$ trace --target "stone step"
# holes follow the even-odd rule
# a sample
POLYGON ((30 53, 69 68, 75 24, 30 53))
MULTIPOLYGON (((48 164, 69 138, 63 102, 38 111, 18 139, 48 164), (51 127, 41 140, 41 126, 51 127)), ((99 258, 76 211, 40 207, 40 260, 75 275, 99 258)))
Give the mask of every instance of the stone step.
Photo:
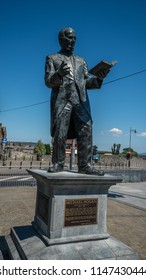
POLYGON ((20 260, 21 258, 15 245, 11 237, 11 235, 9 235, 5 237, 8 248, 8 252, 10 257, 10 259, 20 260))
POLYGON ((9 254, 11 259, 19 260, 20 259, 31 259, 32 255, 37 255, 37 253, 46 247, 46 246, 40 237, 33 228, 32 226, 21 226, 19 227, 11 228, 10 236, 9 234, 6 238, 9 254))

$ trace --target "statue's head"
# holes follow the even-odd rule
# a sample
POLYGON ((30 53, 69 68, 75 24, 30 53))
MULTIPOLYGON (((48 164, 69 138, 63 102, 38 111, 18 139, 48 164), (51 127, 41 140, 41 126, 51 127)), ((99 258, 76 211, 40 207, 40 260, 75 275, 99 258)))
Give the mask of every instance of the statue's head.
POLYGON ((68 53, 72 53, 72 51, 73 51, 76 40, 76 36, 75 32, 72 28, 68 27, 66 28, 64 28, 60 30, 58 37, 59 42, 62 49, 64 51, 68 53))

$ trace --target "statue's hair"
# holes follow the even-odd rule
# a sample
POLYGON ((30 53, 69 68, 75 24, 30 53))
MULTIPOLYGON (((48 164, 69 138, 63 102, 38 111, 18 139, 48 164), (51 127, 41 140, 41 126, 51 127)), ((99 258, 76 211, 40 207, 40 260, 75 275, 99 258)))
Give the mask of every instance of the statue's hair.
POLYGON ((75 33, 74 29, 70 27, 66 27, 66 28, 61 29, 58 35, 59 44, 63 38, 64 38, 67 31, 70 31, 75 33))

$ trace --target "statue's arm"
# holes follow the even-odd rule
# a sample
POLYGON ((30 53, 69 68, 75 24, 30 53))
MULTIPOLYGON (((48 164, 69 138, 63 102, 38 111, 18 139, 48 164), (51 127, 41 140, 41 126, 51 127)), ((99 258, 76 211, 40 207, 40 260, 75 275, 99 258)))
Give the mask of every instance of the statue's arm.
POLYGON ((45 82, 46 86, 50 88, 57 87, 62 85, 62 79, 58 73, 59 72, 55 70, 54 65, 53 59, 49 56, 46 57, 45 72, 45 82))

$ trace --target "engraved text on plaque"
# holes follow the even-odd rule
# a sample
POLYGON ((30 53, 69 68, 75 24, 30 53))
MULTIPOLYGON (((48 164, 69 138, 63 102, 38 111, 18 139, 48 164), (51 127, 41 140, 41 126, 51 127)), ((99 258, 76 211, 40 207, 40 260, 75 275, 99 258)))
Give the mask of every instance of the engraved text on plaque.
POLYGON ((69 199, 65 200, 65 216, 64 225, 65 227, 70 226, 77 226, 86 225, 97 224, 97 213, 98 199, 91 198, 89 199, 69 199))

